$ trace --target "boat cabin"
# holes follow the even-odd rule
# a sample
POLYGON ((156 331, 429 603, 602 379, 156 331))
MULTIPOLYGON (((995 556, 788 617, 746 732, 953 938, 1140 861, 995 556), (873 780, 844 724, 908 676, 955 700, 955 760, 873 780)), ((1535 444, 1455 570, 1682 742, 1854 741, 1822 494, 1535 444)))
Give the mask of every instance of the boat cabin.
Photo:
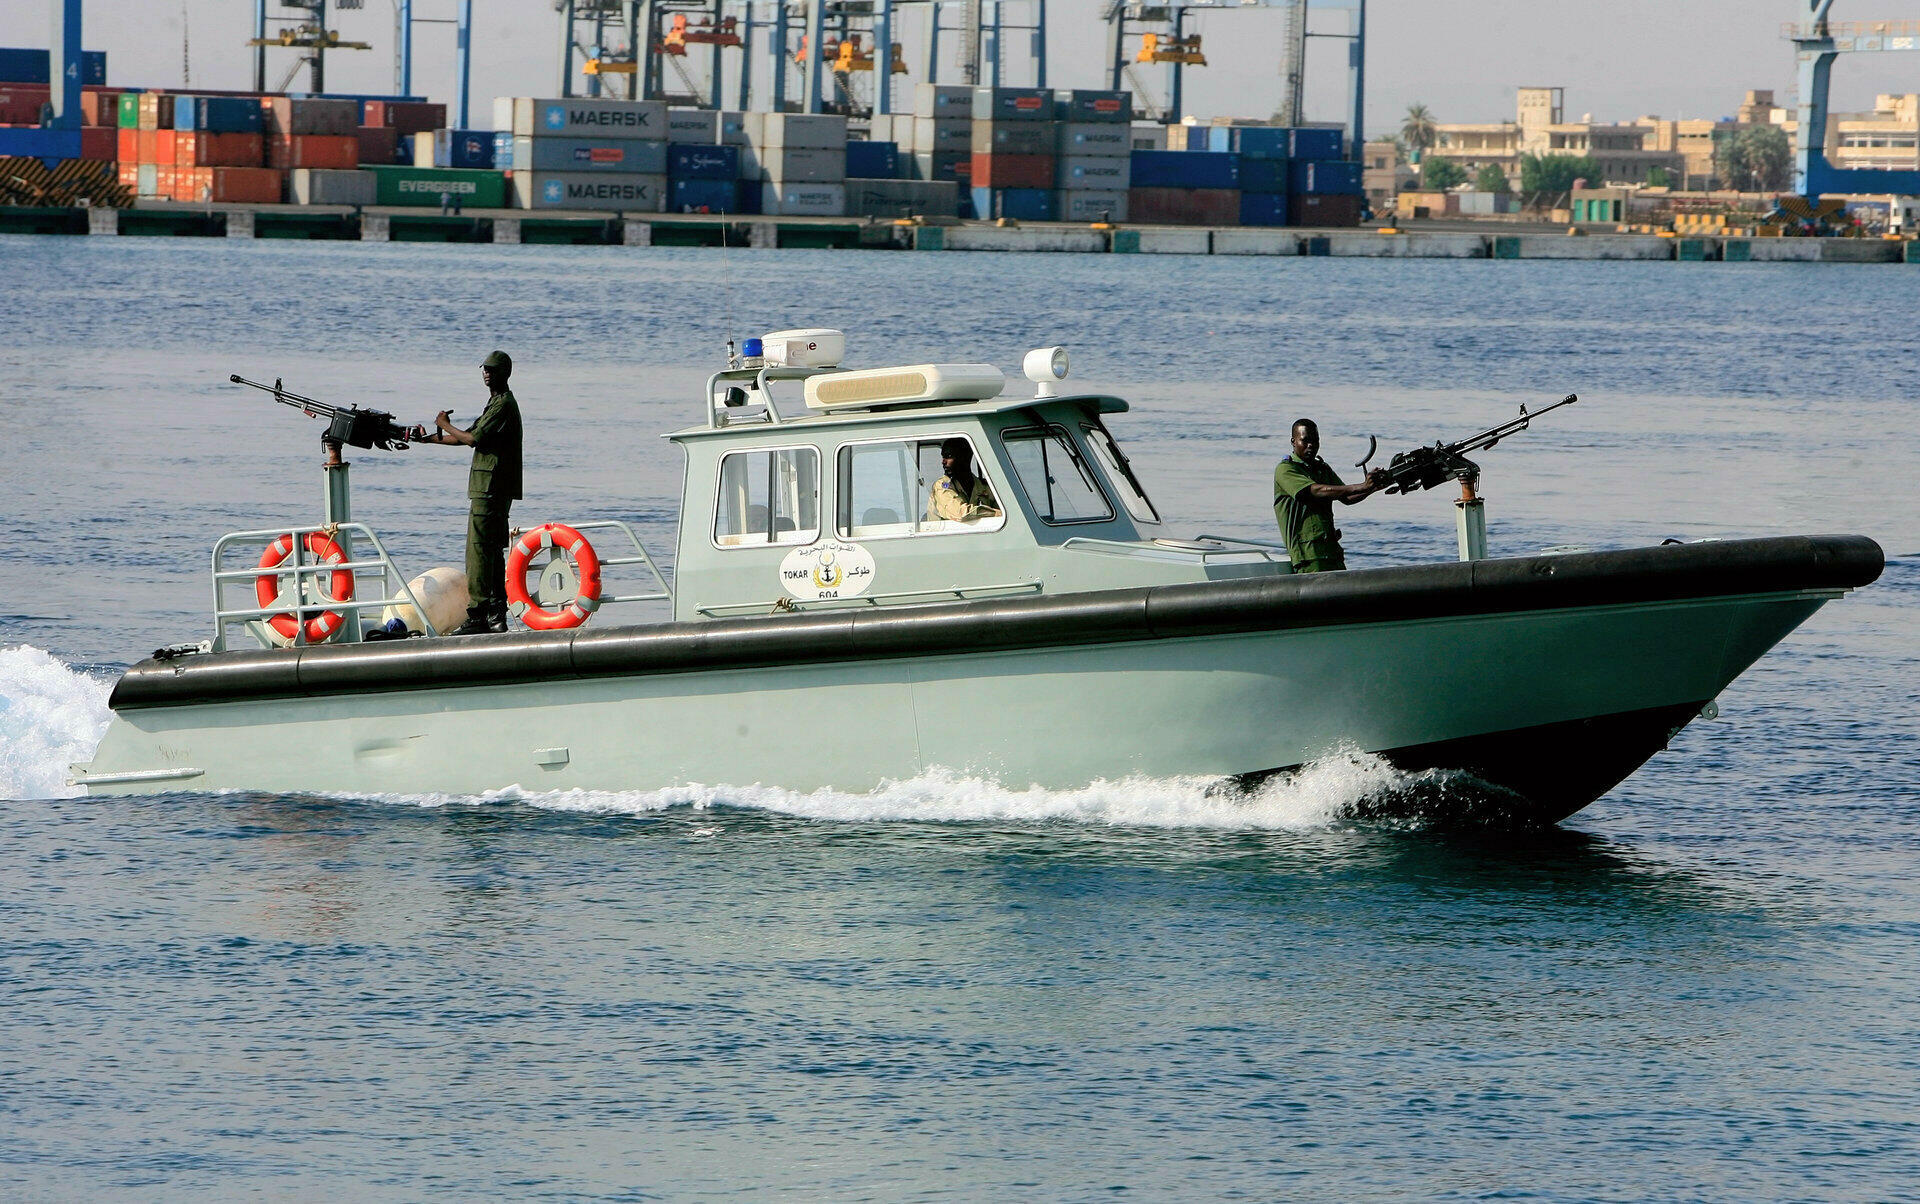
POLYGON ((674 597, 676 621, 757 615, 779 610, 896 605, 1138 587, 1290 571, 1276 546, 1213 538, 1185 541, 1165 538, 1162 516, 1105 422, 1129 407, 1120 397, 1058 391, 1068 369, 1066 351, 1048 347, 1027 356, 1026 373, 1038 388, 1032 396, 1009 396, 1002 371, 986 364, 928 364, 850 371, 839 366, 845 339, 834 331, 789 331, 746 342, 742 355, 707 381, 704 424, 668 435, 686 454, 674 597), (969 460, 978 483, 965 499, 950 488, 942 451, 969 460))

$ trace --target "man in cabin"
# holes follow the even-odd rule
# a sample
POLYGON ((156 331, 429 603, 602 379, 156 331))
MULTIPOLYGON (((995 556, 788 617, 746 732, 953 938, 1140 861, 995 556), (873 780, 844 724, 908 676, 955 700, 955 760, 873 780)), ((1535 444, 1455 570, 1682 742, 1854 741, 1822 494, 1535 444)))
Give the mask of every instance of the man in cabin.
POLYGON ((1274 511, 1284 536, 1295 573, 1345 570, 1346 566, 1332 514, 1332 503, 1354 504, 1377 491, 1387 482, 1384 470, 1373 469, 1364 483, 1348 485, 1319 457, 1320 439, 1317 425, 1308 418, 1295 421, 1291 433, 1292 454, 1280 461, 1274 473, 1274 511))
POLYGON ((945 475, 935 482, 929 497, 927 516, 930 520, 964 521, 1000 515, 997 501, 987 483, 976 475, 973 469, 971 444, 964 438, 954 437, 943 441, 940 449, 942 469, 945 475))
POLYGON ((508 541, 510 504, 522 496, 522 422, 516 399, 508 387, 513 362, 505 352, 495 349, 482 363, 482 375, 490 395, 484 410, 472 426, 463 430, 452 423, 449 410, 440 411, 435 420, 437 431, 419 442, 473 447, 468 483, 470 510, 466 550, 469 607, 465 622, 448 634, 465 635, 505 631, 507 615, 504 556, 508 541))

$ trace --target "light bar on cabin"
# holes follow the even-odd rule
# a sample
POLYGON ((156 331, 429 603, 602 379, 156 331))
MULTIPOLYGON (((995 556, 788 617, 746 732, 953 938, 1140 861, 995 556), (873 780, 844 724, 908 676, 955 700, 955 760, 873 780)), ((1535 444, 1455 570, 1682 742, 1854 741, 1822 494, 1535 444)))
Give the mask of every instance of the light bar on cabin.
POLYGON ((1005 377, 996 366, 985 364, 926 364, 835 373, 810 377, 803 383, 806 406, 816 410, 864 408, 939 402, 984 400, 999 396, 1005 387, 1005 377))

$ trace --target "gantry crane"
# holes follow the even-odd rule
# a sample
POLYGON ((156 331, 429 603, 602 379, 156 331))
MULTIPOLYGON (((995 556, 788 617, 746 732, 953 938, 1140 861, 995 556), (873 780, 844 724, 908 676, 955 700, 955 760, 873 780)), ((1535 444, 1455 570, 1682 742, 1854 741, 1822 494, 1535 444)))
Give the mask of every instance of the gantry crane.
MULTIPOLYGON (((303 16, 270 18, 283 27, 270 35, 268 29, 267 0, 255 0, 254 36, 246 43, 255 49, 254 87, 257 92, 269 91, 266 81, 266 51, 270 48, 287 48, 301 51, 273 91, 283 91, 303 65, 310 68, 310 90, 315 93, 325 93, 325 55, 330 50, 369 50, 371 43, 343 40, 337 32, 326 28, 328 0, 278 0, 280 7, 299 10, 303 16)), ((332 0, 336 9, 342 11, 363 10, 365 0, 332 0)))
POLYGON ((1811 20, 1805 25, 1787 25, 1782 32, 1795 44, 1798 61, 1798 143, 1795 162, 1795 189, 1801 197, 1816 198, 1824 194, 1882 193, 1920 196, 1920 170, 1835 169, 1827 160, 1825 150, 1830 74, 1834 59, 1843 52, 1920 50, 1920 21, 1832 22, 1827 18, 1834 0, 1807 0, 1811 20))

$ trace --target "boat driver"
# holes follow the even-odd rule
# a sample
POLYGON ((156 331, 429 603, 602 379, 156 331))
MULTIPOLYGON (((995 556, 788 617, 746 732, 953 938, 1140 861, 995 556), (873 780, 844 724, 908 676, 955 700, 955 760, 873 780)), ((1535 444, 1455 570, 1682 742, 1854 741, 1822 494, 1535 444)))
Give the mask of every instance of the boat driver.
POLYGON ((1332 501, 1352 505, 1378 491, 1386 482, 1385 470, 1374 468, 1364 483, 1347 485, 1319 455, 1320 438, 1316 422, 1302 418, 1293 423, 1291 434, 1292 453, 1279 462, 1274 473, 1274 511, 1284 536, 1294 574, 1344 570, 1346 566, 1332 514, 1332 501))
POLYGON ((474 450, 468 481, 470 511, 465 560, 468 583, 468 613, 465 621, 448 634, 465 635, 507 631, 507 606, 504 557, 508 541, 510 504, 522 496, 522 422, 516 399, 508 386, 513 363, 505 351, 495 350, 482 362, 482 376, 490 394, 485 409, 470 428, 456 428, 447 409, 435 417, 436 432, 418 441, 447 445, 471 446, 474 450))
POLYGON ((965 438, 953 437, 942 441, 940 446, 941 464, 944 475, 935 483, 929 496, 927 516, 930 520, 965 521, 997 516, 1001 513, 991 489, 973 470, 971 445, 965 438))

